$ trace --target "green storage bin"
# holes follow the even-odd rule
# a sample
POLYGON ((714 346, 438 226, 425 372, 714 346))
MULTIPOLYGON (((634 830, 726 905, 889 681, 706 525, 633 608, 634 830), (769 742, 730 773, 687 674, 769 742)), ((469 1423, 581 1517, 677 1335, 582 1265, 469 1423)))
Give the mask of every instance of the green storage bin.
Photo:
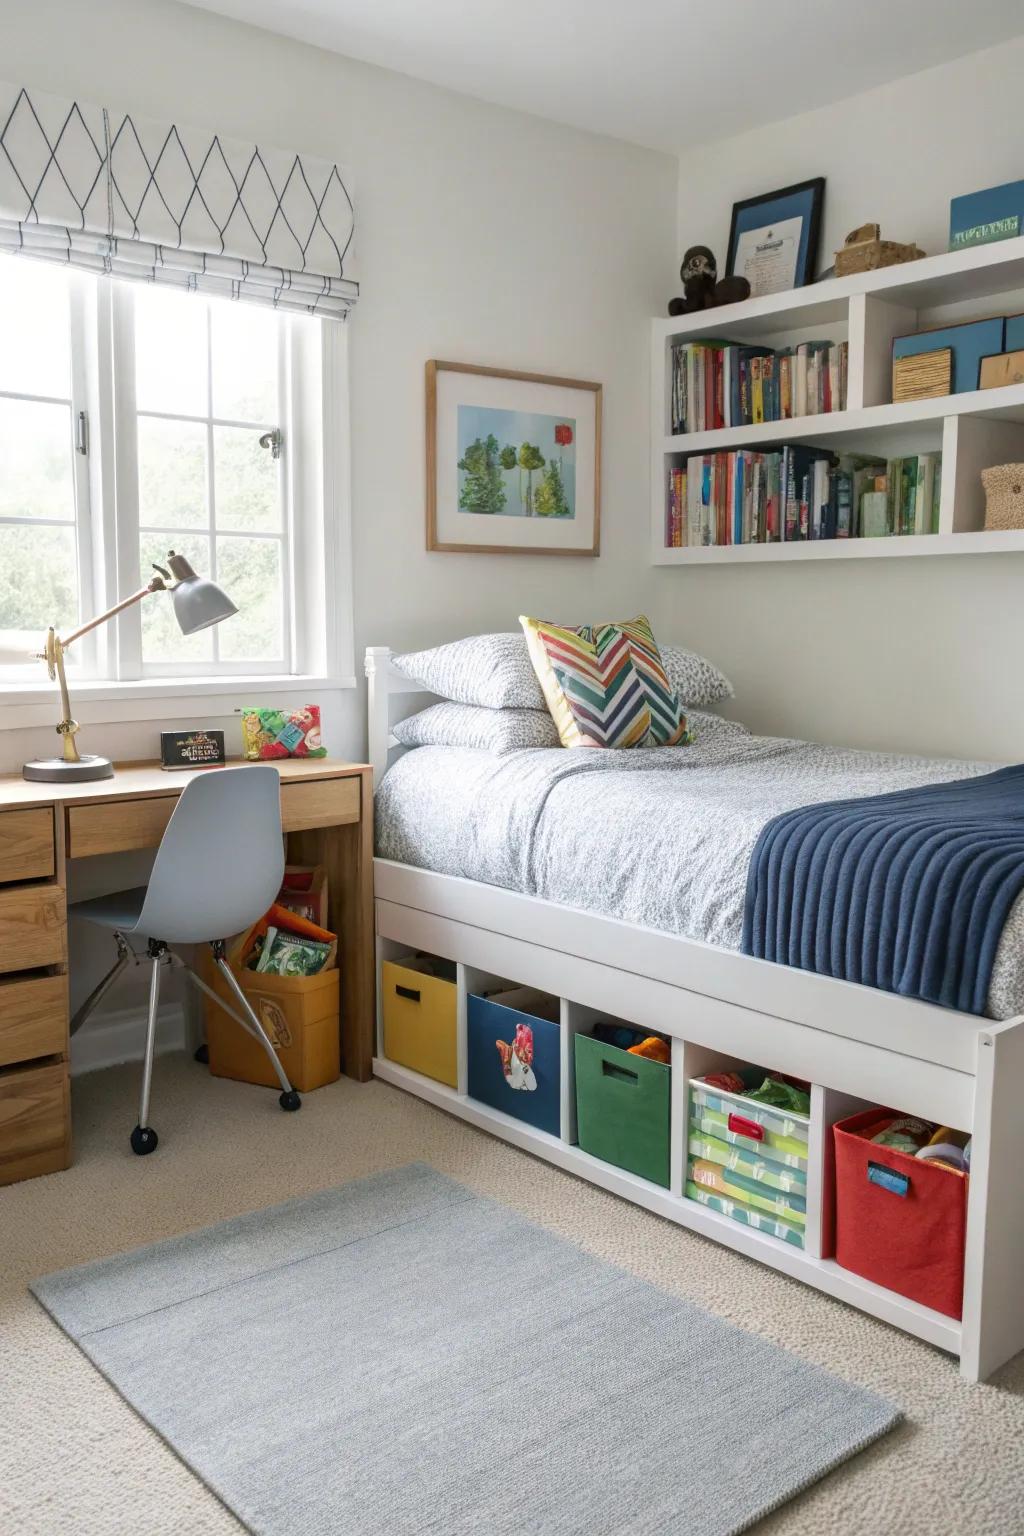
POLYGON ((578 1144, 585 1152, 666 1188, 670 1181, 670 1066, 627 1052, 583 1034, 575 1034, 575 1062, 578 1144))

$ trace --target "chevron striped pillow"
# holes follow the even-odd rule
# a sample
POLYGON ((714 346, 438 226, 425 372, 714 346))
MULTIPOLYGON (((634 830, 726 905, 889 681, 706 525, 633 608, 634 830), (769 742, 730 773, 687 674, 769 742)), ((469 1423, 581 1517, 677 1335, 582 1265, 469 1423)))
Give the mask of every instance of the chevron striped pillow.
POLYGON ((642 616, 625 622, 568 628, 521 616, 530 656, 563 746, 590 746, 622 748, 685 744, 688 740, 686 717, 667 675, 648 620, 642 616))

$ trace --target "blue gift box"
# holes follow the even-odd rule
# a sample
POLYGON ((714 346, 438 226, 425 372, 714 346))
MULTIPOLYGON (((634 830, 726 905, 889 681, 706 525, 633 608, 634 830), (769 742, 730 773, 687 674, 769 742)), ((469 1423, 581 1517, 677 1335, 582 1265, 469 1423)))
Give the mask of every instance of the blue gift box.
POLYGON ((560 1102, 561 1058, 557 1000, 523 987, 488 997, 471 994, 468 999, 467 1016, 468 1096, 555 1136, 560 1135, 560 1102))
POLYGON ((953 369, 952 392, 957 393, 977 390, 979 383, 980 363, 983 356, 1001 353, 1004 349, 1005 320, 1001 316, 978 321, 968 322, 896 338, 893 343, 893 360, 946 348, 951 348, 953 369))
POLYGON ((1024 232, 1024 180, 1020 180, 951 199, 949 247, 951 251, 1015 237, 1024 232))

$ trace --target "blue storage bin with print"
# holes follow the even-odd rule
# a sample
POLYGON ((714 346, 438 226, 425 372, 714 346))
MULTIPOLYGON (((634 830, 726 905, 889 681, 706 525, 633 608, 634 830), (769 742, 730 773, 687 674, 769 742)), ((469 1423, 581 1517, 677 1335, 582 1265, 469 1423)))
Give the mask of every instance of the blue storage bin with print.
POLYGON ((517 988, 486 996, 470 994, 467 1007, 468 1096, 553 1135, 560 1135, 560 1037, 558 1000, 533 989, 517 988))

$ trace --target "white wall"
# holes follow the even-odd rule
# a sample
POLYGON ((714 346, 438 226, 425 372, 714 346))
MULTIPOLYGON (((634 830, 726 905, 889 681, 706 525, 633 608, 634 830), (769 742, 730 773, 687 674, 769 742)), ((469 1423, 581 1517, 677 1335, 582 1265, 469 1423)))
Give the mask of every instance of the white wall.
MULTIPOLYGON (((642 608, 651 586, 647 561, 648 449, 648 321, 669 292, 675 229, 676 160, 476 101, 163 0, 0 0, 1 73, 9 79, 343 160, 355 171, 362 298, 350 325, 356 658, 368 643, 412 647, 488 628, 514 627, 521 610, 575 619, 642 608), (427 554, 424 549, 423 369, 431 356, 593 379, 604 383, 603 546, 600 560, 427 554)), ((362 689, 323 698, 325 740, 333 753, 359 757, 365 751, 362 689)), ((160 722, 83 730, 82 746, 122 757, 154 756, 160 722)), ((15 769, 25 757, 55 750, 52 730, 0 731, 0 768, 15 769)), ((119 870, 90 861, 88 890, 120 880, 119 870)), ((93 979, 96 961, 71 955, 77 992, 93 979)), ((238 727, 195 709, 186 723, 238 727)))
MULTIPOLYGON (((657 614, 663 630, 683 633, 723 665, 738 685, 735 712, 757 729, 824 740, 1013 761, 1021 756, 1024 694, 1018 660, 1024 645, 1024 558, 1013 555, 670 569, 670 588, 659 584, 657 614)), ((1024 139, 1014 102, 1024 67, 1023 38, 814 112, 698 149, 680 150, 678 252, 695 243, 711 244, 724 268, 732 202, 821 174, 827 178, 821 266, 826 267, 848 231, 867 220, 881 222, 883 237, 917 241, 929 254, 946 249, 950 197, 1024 176, 1024 139)))

